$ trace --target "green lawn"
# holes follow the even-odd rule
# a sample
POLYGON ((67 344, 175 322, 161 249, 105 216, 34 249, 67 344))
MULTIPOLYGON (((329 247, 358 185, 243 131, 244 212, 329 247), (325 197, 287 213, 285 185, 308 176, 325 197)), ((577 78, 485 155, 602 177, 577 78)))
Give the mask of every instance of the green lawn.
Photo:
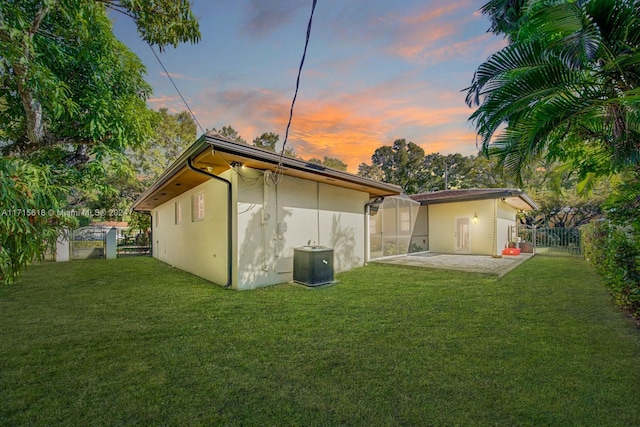
POLYGON ((592 269, 581 260, 535 257, 501 279, 469 274, 374 265, 339 275, 340 285, 312 290, 289 284, 244 293, 226 290, 149 258, 80 261, 31 267, 14 285, 0 288, 0 425, 364 425, 552 425, 623 426, 638 425, 640 393, 640 332, 613 304, 592 269))

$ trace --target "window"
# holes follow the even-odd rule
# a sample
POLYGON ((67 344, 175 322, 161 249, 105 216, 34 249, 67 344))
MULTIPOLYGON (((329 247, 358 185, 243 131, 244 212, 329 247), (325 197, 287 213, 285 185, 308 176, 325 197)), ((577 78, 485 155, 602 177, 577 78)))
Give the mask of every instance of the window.
POLYGON ((410 233, 411 231, 411 213, 408 211, 401 212, 403 211, 400 212, 400 231, 402 235, 406 235, 410 233))
POLYGON ((204 194, 200 193, 193 196, 192 201, 192 221, 203 221, 205 213, 204 200, 204 194))
POLYGON ((176 225, 181 223, 182 216, 181 211, 181 203, 179 202, 175 202, 175 223, 176 225))

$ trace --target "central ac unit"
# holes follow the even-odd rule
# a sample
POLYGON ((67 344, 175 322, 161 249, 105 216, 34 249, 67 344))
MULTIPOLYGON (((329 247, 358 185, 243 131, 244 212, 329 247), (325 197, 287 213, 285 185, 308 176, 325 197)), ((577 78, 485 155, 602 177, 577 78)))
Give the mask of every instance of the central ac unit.
POLYGON ((320 246, 304 246, 306 247, 294 248, 294 260, 293 277, 294 281, 309 286, 318 286, 334 282, 333 257, 333 249, 320 246))

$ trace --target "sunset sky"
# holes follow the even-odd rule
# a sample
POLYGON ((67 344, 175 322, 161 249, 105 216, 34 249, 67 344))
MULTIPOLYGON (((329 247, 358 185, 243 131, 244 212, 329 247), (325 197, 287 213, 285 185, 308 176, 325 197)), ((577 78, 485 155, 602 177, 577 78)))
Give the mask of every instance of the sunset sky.
MULTIPOLYGON (((448 3, 440 1, 318 0, 287 147, 293 147, 302 158, 330 156, 341 158, 354 173, 361 162, 369 163, 375 149, 401 137, 420 145, 427 152, 476 154, 475 133, 467 118, 474 111, 466 106, 464 89, 470 84, 474 71, 487 57, 506 44, 502 39, 486 32, 490 22, 477 11, 486 2, 465 0, 448 3)), ((231 125, 250 143, 263 132, 276 132, 283 141, 312 4, 312 0, 193 0, 192 7, 200 23, 202 39, 198 44, 170 47, 159 56, 202 126, 207 129, 231 125)), ((124 16, 114 16, 115 34, 139 56, 147 67, 147 80, 155 91, 148 105, 155 110, 166 106, 172 113, 187 109, 148 47, 139 37, 131 20, 124 16)))

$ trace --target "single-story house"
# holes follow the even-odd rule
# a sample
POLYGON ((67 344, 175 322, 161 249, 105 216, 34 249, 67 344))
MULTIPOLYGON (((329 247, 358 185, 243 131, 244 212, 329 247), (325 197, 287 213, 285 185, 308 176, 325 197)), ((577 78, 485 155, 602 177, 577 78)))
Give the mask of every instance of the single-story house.
POLYGON ((534 208, 535 204, 517 189, 447 191, 406 197, 399 186, 372 180, 226 139, 217 134, 207 133, 186 150, 136 201, 133 207, 136 211, 150 213, 152 217, 152 255, 160 260, 219 284, 239 290, 250 289, 290 281, 295 278, 296 255, 304 248, 321 250, 325 246, 333 251, 331 267, 337 273, 361 266, 371 259, 402 255, 420 250, 454 253, 494 254, 504 243, 507 225, 515 223, 516 211, 534 208), (446 197, 455 193, 457 197, 446 197))
POLYGON ((538 209, 536 203, 521 190, 513 188, 491 188, 483 189, 446 190, 409 196, 420 204, 418 215, 412 234, 411 251, 426 250, 440 253, 488 255, 499 255, 509 242, 515 240, 517 213, 538 209))
POLYGON ((323 246, 333 249, 333 269, 338 272, 364 265, 368 255, 367 210, 372 199, 401 195, 400 186, 379 182, 229 140, 215 134, 207 133, 186 150, 134 203, 134 211, 151 213, 153 257, 217 283, 240 290, 286 282, 293 280, 294 249, 306 246, 323 246))

